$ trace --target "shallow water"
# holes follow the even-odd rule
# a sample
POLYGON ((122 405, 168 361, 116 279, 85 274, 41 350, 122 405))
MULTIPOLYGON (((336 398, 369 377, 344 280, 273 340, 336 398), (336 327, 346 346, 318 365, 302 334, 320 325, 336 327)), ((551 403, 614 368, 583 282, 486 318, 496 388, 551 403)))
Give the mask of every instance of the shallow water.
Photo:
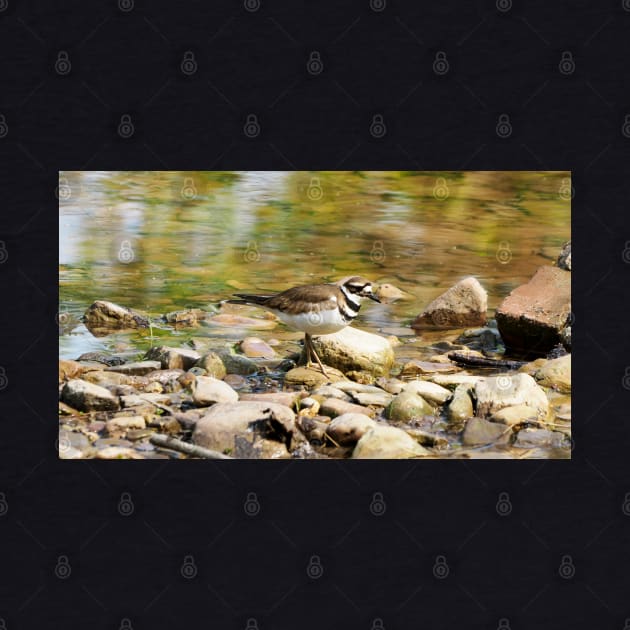
MULTIPOLYGON (((488 291, 491 311, 513 288, 530 278, 538 266, 551 263, 570 234, 570 174, 563 172, 396 172, 65 172, 60 174, 59 302, 64 334, 60 335, 60 358, 74 358, 88 350, 121 350, 129 341, 139 354, 153 343, 148 332, 94 338, 78 320, 94 299, 107 299, 154 316, 187 307, 208 308, 237 290, 256 291, 281 290, 297 284, 332 281, 349 274, 361 274, 377 282, 390 282, 408 293, 407 298, 391 304, 366 304, 354 325, 369 331, 405 335, 404 328, 431 299, 463 277, 473 274, 488 291)), ((193 332, 158 330, 162 342, 183 342, 193 332)))

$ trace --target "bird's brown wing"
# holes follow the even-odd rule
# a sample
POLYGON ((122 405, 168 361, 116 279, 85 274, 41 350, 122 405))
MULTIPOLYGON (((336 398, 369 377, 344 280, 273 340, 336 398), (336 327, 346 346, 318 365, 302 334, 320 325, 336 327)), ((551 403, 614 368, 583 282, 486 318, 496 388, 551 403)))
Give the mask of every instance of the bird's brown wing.
POLYGON ((343 295, 337 286, 326 284, 309 285, 294 287, 273 296, 265 300, 263 305, 269 308, 281 310, 286 313, 293 314, 299 313, 307 309, 315 312, 319 312, 323 310, 329 310, 337 306, 337 302, 343 295), (330 299, 334 296, 336 300, 330 299))

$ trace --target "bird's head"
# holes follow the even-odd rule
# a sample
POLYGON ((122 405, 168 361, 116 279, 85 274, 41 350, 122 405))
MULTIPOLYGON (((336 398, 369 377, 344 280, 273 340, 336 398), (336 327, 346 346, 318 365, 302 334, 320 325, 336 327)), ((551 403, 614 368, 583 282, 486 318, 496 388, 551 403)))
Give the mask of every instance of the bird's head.
POLYGON ((337 284, 341 287, 345 288, 349 294, 362 298, 366 297, 380 303, 379 297, 373 292, 372 282, 361 276, 351 276, 342 279, 337 284))

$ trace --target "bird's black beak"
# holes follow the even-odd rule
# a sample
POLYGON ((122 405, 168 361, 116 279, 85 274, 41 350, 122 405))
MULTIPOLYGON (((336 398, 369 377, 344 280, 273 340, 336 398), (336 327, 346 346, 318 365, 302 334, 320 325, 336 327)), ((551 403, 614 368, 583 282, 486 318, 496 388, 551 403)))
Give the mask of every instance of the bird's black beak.
POLYGON ((365 296, 379 303, 381 303, 381 301, 377 296, 372 293, 369 293, 365 296))

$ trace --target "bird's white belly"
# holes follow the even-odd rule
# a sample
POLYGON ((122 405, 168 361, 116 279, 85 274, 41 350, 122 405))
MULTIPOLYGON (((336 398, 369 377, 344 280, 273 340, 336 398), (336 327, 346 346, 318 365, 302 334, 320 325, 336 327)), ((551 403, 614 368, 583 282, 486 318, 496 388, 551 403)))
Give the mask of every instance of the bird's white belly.
POLYGON ((291 327, 312 335, 318 335, 334 333, 346 327, 348 323, 344 321, 338 309, 335 308, 323 311, 295 314, 283 313, 275 310, 273 311, 282 322, 291 327))

